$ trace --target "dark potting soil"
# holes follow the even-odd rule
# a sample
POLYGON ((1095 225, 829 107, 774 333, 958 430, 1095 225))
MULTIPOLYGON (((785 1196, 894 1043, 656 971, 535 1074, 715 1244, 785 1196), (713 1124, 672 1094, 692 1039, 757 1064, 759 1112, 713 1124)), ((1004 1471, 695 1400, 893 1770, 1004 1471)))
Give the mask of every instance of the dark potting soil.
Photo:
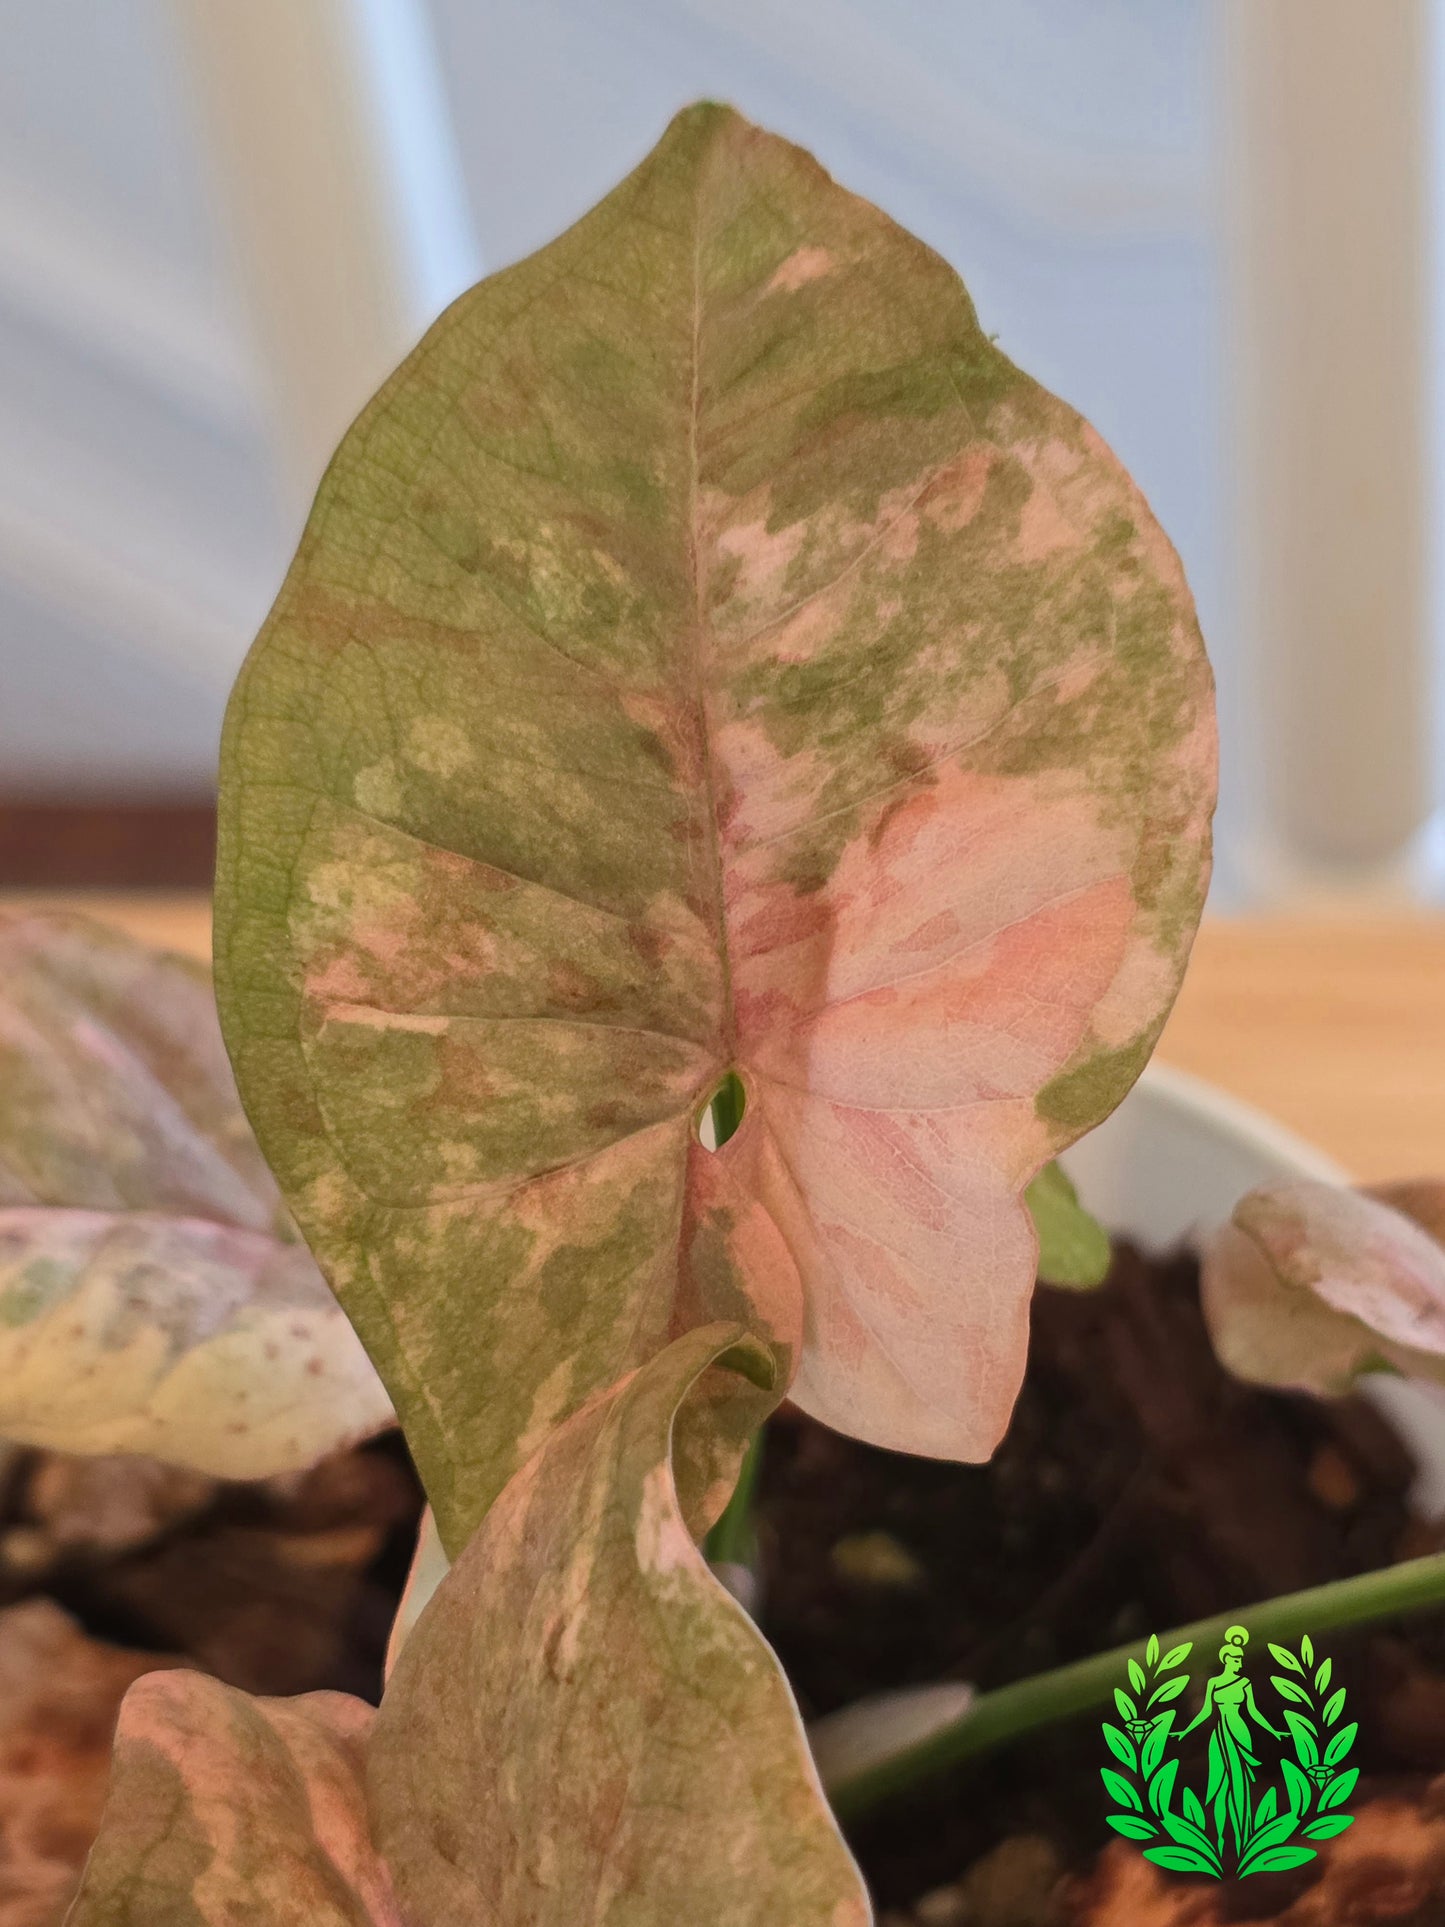
MULTIPOLYGON (((1206 1616, 1432 1550, 1442 1542, 1413 1520, 1406 1498, 1415 1467, 1390 1425, 1360 1398, 1325 1401, 1252 1389, 1227 1375, 1215 1360, 1199 1308, 1197 1266, 1188 1256, 1151 1263, 1125 1247, 1100 1291, 1038 1290, 1027 1375, 1006 1440, 990 1464, 970 1468, 894 1454, 842 1437, 790 1411, 770 1425, 758 1499, 763 1629, 783 1660, 806 1718, 889 1688, 955 1678, 987 1689, 1206 1616)), ((1098 1714, 1021 1739, 870 1815, 849 1836, 881 1909, 902 1909, 933 1892, 937 1920, 983 1918, 935 1893, 1011 1840, 1019 1863, 1083 1869, 1109 1841, 1098 1714)), ((1348 1635, 1320 1635, 1361 1727, 1353 1758, 1366 1776, 1360 1790, 1445 1771, 1445 1612, 1348 1635)), ((1217 1889, 1218 1919, 1274 1919, 1320 1876, 1320 1864, 1238 1883, 1238 1906, 1217 1889)), ((1445 1923, 1445 1887, 1419 1913, 1361 1913, 1359 1919, 1445 1923)))

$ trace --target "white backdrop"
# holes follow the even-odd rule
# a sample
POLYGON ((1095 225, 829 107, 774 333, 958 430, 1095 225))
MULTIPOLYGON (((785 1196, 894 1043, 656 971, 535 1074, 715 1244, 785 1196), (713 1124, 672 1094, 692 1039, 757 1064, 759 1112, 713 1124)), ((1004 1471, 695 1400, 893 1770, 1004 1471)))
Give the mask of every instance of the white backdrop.
MULTIPOLYGON (((1261 504, 1235 484, 1242 460, 1257 471, 1261 432, 1286 449, 1275 496, 1303 488, 1289 427, 1315 404, 1239 416, 1246 376, 1272 396, 1285 343, 1240 323, 1293 227, 1240 216, 1275 204, 1252 139, 1287 116, 1258 93, 1271 51, 1253 28, 1272 16, 1285 43, 1303 15, 1433 20, 1428 0, 1019 0, 298 0, 0 0, 0 755, 0 790, 153 793, 207 782, 224 691, 284 569, 310 487, 334 435, 432 312, 471 278, 539 245, 606 191, 687 99, 712 93, 812 147, 843 181, 876 199, 954 261, 1007 352, 1089 415, 1138 477, 1185 558, 1221 678, 1228 758, 1222 869, 1227 896, 1291 891, 1323 857, 1350 856, 1339 880, 1375 886, 1429 802, 1399 745, 1392 806, 1347 850, 1327 806, 1358 827, 1373 767, 1349 768, 1351 749, 1268 680, 1300 595, 1244 568, 1261 504), (1300 836, 1267 777, 1293 727, 1293 757, 1308 771, 1316 739, 1336 760, 1300 836)), ((1405 595, 1380 625, 1322 641, 1295 678, 1338 658, 1337 705, 1378 699, 1381 660, 1406 664, 1381 729, 1430 712, 1423 649, 1429 610, 1403 635, 1405 595)), ((1424 410, 1430 390, 1407 316, 1381 344, 1424 410)), ((1410 121, 1409 75, 1381 69, 1388 119, 1410 121)), ((1327 74, 1296 103, 1298 128, 1330 106, 1327 74)), ((1391 580, 1413 564, 1389 550, 1396 515, 1371 540, 1391 580)), ((1425 457, 1398 444, 1379 457, 1385 476, 1425 457)), ((1317 517, 1306 489, 1301 540, 1340 521, 1317 517)), ((1355 433, 1390 412, 1357 409, 1355 433)), ((1392 245, 1414 246, 1408 218, 1392 245)))

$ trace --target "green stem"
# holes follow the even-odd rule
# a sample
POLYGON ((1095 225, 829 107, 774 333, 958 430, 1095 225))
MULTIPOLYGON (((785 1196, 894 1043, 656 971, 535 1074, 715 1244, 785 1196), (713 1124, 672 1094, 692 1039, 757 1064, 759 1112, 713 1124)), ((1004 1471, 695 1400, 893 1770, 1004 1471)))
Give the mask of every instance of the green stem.
POLYGON ((760 1428, 748 1446, 733 1493, 725 1509, 709 1533, 705 1545, 705 1556, 711 1565, 733 1564, 751 1567, 755 1550, 752 1517, 753 1500, 762 1464, 764 1430, 760 1428))
MULTIPOLYGON (((956 1721, 826 1790, 839 1818, 854 1821, 876 1806, 967 1759, 1028 1732, 1109 1704, 1129 1659, 1140 1654, 1142 1640, 983 1694, 956 1721)), ((1230 1624, 1243 1623, 1257 1640, 1291 1643, 1302 1637, 1445 1603, 1445 1552, 1243 1607, 1158 1635, 1163 1650, 1184 1642, 1206 1649, 1219 1643, 1230 1624)))

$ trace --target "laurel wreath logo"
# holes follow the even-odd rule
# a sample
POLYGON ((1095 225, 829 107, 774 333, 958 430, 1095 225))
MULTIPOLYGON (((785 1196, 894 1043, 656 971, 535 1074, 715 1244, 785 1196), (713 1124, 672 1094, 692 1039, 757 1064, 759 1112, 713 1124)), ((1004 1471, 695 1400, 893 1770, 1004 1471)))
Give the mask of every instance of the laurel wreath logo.
POLYGON ((1267 1649, 1280 1671, 1269 1678, 1282 1707, 1282 1729, 1259 1709, 1243 1662, 1248 1629, 1231 1626, 1220 1649, 1220 1670, 1207 1682, 1203 1706, 1192 1721, 1176 1729, 1176 1704, 1191 1681, 1183 1667, 1193 1648, 1187 1642, 1161 1654, 1158 1637, 1149 1638, 1143 1661, 1128 1661, 1128 1692, 1120 1685, 1113 1694, 1121 1725, 1104 1722, 1103 1737, 1115 1764, 1100 1768, 1104 1786, 1118 1810, 1106 1815, 1111 1828, 1140 1845, 1146 1859, 1172 1872, 1242 1876, 1297 1867, 1317 1857, 1315 1843, 1338 1836, 1353 1823, 1344 1809, 1358 1781, 1358 1770, 1344 1765, 1357 1735, 1357 1723, 1341 1724, 1347 1698, 1343 1686, 1331 1692, 1332 1664, 1328 1656, 1316 1661, 1312 1640, 1305 1635, 1297 1652, 1271 1642, 1267 1649), (1205 1724, 1210 1728, 1204 1793, 1179 1784, 1179 1741, 1205 1724), (1264 1760, 1261 1731, 1280 1743, 1275 1759, 1280 1778, 1259 1789, 1264 1760))

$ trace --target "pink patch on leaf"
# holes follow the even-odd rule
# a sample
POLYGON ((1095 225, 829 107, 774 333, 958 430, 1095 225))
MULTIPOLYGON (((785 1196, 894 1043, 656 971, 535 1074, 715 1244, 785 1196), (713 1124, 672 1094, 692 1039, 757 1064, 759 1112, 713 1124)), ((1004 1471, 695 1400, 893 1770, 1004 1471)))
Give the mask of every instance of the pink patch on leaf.
POLYGON ((804 246, 794 251, 777 268, 767 284, 767 292, 782 291, 792 292, 827 275, 834 267, 834 259, 829 250, 820 246, 804 246))

